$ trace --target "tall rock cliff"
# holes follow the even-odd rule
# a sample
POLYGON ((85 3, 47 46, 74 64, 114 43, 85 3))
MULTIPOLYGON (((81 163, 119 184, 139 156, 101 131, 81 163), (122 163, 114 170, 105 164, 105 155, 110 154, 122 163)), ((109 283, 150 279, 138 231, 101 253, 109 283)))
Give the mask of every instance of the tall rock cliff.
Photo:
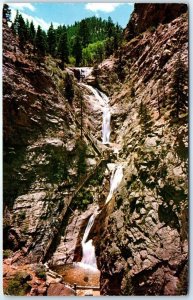
POLYGON ((121 150, 117 162, 125 162, 124 179, 117 195, 114 210, 109 219, 108 226, 100 239, 100 243, 96 243, 98 259, 98 265, 101 272, 101 291, 103 295, 173 295, 187 293, 188 261, 188 202, 187 197, 188 191, 187 164, 188 147, 187 107, 188 78, 188 23, 187 6, 181 5, 159 4, 159 10, 158 5, 150 4, 136 4, 132 17, 125 31, 125 40, 124 45, 116 56, 101 64, 100 68, 101 76, 101 86, 108 91, 111 97, 112 115, 112 134, 115 143, 121 145, 121 150), (183 96, 177 101, 176 86, 177 80, 183 96))
POLYGON ((24 53, 20 50, 17 39, 4 21, 3 26, 3 82, 4 160, 4 249, 10 249, 14 251, 23 249, 22 258, 24 254, 27 261, 42 261, 59 232, 69 217, 68 208, 77 186, 87 172, 91 171, 95 166, 98 155, 87 137, 84 134, 81 140, 80 121, 80 90, 71 71, 66 69, 63 71, 58 67, 57 62, 50 57, 40 59, 34 55, 29 44, 24 53), (74 91, 74 101, 73 105, 68 101, 65 95, 66 81, 67 76, 72 76, 72 83, 74 91), (88 163, 92 159, 92 165, 88 163))

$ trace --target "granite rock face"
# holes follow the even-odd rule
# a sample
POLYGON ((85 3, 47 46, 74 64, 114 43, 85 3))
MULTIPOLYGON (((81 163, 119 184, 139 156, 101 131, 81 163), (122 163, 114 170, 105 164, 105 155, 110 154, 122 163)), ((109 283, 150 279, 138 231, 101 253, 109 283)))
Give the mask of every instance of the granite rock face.
POLYGON ((80 92, 76 80, 73 78, 75 87, 74 108, 70 105, 64 96, 65 80, 67 69, 63 71, 59 69, 56 62, 49 57, 38 61, 31 51, 22 52, 19 48, 17 39, 4 21, 3 26, 3 89, 4 151, 4 249, 11 249, 17 251, 23 247, 27 248, 26 259, 32 262, 37 262, 44 259, 63 222, 68 218, 69 212, 67 212, 70 202, 70 198, 81 179, 78 168, 80 154, 83 144, 87 149, 85 160, 88 172, 95 167, 97 155, 85 137, 83 143, 80 138, 80 128, 77 119, 78 102, 76 98, 80 92))
POLYGON ((140 3, 141 4, 136 3, 134 7, 134 11, 130 20, 125 30, 125 37, 128 39, 134 38, 134 37, 143 32, 149 28, 157 27, 160 24, 166 24, 171 22, 171 21, 187 11, 187 5, 185 4, 181 5, 175 4, 169 4, 163 3, 165 4, 157 3, 159 4, 143 3, 144 4, 140 3))
MULTIPOLYGON (((186 10, 186 6, 177 5, 176 13, 166 20, 168 9, 173 10, 171 5, 159 5, 164 9, 156 10, 158 6, 151 4, 136 4, 131 20, 126 28, 125 33, 129 40, 120 50, 117 56, 111 58, 113 65, 103 64, 100 68, 102 75, 101 85, 108 90, 111 97, 112 117, 112 135, 114 143, 122 146, 116 163, 125 162, 123 184, 117 193, 114 209, 108 220, 108 225, 100 239, 96 242, 98 266, 101 272, 101 294, 106 295, 175 295, 187 293, 188 267, 188 196, 188 165, 187 161, 188 153, 187 104, 182 110, 177 121, 174 115, 175 105, 172 99, 172 85, 174 72, 178 58, 182 61, 185 74, 188 75, 188 22, 186 10), (153 24, 154 10, 157 24, 153 24), (132 37, 131 30, 132 25, 135 31, 132 37), (157 25, 153 29, 148 26, 157 25), (146 25, 146 19, 151 23, 146 25), (109 77, 110 72, 115 75, 109 77)), ((183 89, 187 95, 188 79, 183 84, 183 89)))

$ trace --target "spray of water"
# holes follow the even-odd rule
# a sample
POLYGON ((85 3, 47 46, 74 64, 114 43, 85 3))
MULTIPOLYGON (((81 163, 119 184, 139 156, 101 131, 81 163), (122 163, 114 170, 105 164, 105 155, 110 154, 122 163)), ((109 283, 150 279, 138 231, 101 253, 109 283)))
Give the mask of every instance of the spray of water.
POLYGON ((122 180, 123 176, 123 167, 122 165, 118 165, 113 171, 112 176, 111 174, 110 187, 110 191, 105 203, 108 203, 111 199, 114 193, 115 193, 119 186, 122 180))
POLYGON ((102 140, 103 144, 109 144, 110 140, 110 124, 111 116, 109 107, 108 106, 104 108, 103 112, 103 116, 102 131, 102 140))
POLYGON ((88 237, 90 231, 93 225, 96 216, 94 213, 90 218, 87 225, 82 241, 82 246, 83 254, 82 259, 80 264, 84 267, 88 268, 89 267, 98 269, 97 268, 95 253, 95 248, 93 244, 92 245, 92 240, 86 241, 88 237))

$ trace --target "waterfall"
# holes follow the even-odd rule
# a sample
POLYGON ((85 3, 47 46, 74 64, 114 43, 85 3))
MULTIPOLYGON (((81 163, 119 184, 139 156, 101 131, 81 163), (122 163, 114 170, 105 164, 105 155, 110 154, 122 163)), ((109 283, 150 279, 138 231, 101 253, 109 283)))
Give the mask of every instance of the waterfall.
POLYGON ((109 104, 109 98, 102 92, 97 90, 99 94, 102 98, 104 102, 103 115, 102 132, 102 140, 103 144, 109 144, 110 140, 110 128, 111 114, 109 104))
POLYGON ((103 111, 103 116, 102 133, 102 140, 103 144, 109 144, 110 138, 110 122, 111 116, 109 107, 105 107, 103 111))
POLYGON ((92 239, 86 242, 87 239, 90 231, 94 222, 96 215, 94 214, 92 214, 89 220, 85 231, 84 234, 82 241, 82 246, 83 254, 82 258, 81 263, 82 266, 87 268, 90 267, 98 269, 97 268, 95 253, 95 248, 93 244, 92 243, 92 239))
POLYGON ((103 114, 102 133, 102 143, 105 144, 109 144, 110 142, 110 128, 111 114, 109 104, 109 99, 104 93, 100 91, 96 88, 93 88, 92 86, 82 83, 79 84, 87 88, 93 93, 95 97, 98 101, 101 106, 102 106, 103 114))
POLYGON ((123 176, 123 166, 121 165, 119 165, 115 167, 112 173, 110 183, 110 191, 105 203, 108 203, 111 199, 113 195, 116 191, 122 180, 123 176))

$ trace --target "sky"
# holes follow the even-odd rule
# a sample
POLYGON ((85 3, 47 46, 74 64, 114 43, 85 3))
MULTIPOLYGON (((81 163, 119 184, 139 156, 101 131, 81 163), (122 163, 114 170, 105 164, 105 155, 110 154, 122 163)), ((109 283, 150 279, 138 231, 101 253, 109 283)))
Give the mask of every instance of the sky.
POLYGON ((42 3, 36 3, 33 2, 29 3, 7 3, 11 9, 12 13, 12 22, 14 19, 16 14, 16 10, 19 10, 23 17, 31 22, 33 20, 34 24, 36 27, 39 25, 45 30, 47 30, 52 22, 55 28, 60 25, 69 25, 74 24, 75 21, 79 21, 85 18, 94 16, 99 17, 103 19, 108 19, 109 15, 112 18, 113 22, 118 24, 125 28, 128 22, 134 7, 134 4, 124 3, 42 3))

